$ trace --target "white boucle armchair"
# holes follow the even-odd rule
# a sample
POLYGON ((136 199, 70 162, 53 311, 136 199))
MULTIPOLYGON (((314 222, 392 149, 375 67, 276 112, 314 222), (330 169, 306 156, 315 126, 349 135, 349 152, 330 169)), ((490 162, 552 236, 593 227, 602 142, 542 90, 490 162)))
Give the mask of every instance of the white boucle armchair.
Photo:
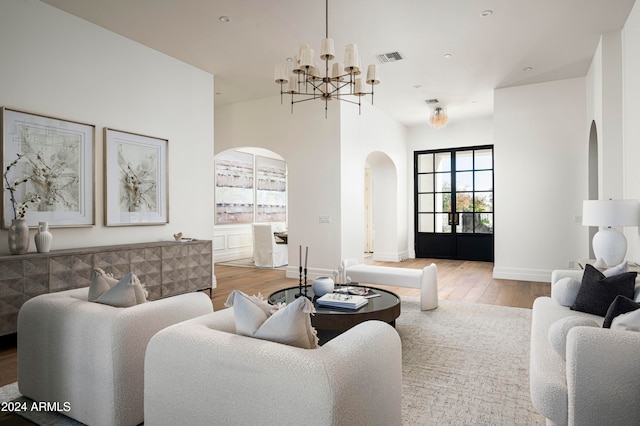
POLYGON ((380 321, 368 321, 355 326, 317 349, 304 349, 235 334, 233 307, 166 328, 151 339, 147 349, 145 368, 145 426, 186 424, 199 425, 342 425, 392 426, 401 424, 401 397, 402 391, 401 344, 399 336, 393 327, 380 321))
MULTIPOLYGON (((562 306, 551 297, 539 297, 534 302, 532 315, 530 367, 530 391, 533 405, 547 420, 547 425, 596 426, 623 426, 640 423, 640 333, 583 326, 573 327, 566 336, 566 361, 553 349, 548 336, 550 326, 557 320, 570 316, 576 316, 591 319, 602 325, 602 317, 572 310, 568 307, 562 306)), ((568 270, 555 270, 552 275, 552 287, 560 278, 571 277, 581 281, 582 271, 568 270)))
POLYGON ((18 384, 20 393, 36 401, 58 402, 65 415, 91 426, 137 425, 143 422, 144 356, 148 340, 161 329, 181 321, 213 312, 211 300, 205 293, 190 293, 149 302, 126 308, 119 308, 87 301, 88 287, 36 296, 23 304, 18 317, 18 384))

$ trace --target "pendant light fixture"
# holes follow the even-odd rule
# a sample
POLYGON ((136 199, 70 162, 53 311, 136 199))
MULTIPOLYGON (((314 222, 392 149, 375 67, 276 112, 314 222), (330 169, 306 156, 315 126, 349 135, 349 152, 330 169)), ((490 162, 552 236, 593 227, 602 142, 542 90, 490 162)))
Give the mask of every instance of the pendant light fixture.
POLYGON ((378 65, 368 65, 365 81, 360 77, 361 73, 360 59, 356 43, 346 45, 343 63, 330 63, 335 57, 334 41, 328 36, 328 0, 325 0, 325 37, 321 42, 320 54, 321 66, 317 67, 314 56, 315 52, 308 44, 301 44, 291 63, 292 68, 290 71, 287 63, 276 64, 275 75, 275 83, 280 85, 281 103, 285 94, 291 94, 291 113, 295 103, 311 100, 322 100, 325 105, 325 118, 327 117, 328 103, 332 99, 358 104, 359 114, 361 110, 361 96, 370 95, 373 105, 373 87, 380 83, 378 72, 378 65), (365 84, 370 86, 370 91, 367 91, 365 84))

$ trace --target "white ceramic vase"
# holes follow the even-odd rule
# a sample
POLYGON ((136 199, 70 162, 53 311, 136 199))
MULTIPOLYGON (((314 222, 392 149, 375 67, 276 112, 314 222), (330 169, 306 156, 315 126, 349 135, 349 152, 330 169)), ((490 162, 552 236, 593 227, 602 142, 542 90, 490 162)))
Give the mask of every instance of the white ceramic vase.
POLYGON ((314 295, 321 298, 324 294, 333 292, 334 288, 334 280, 327 276, 323 276, 315 279, 312 283, 312 288, 314 295))
POLYGON ((52 234, 48 230, 48 222, 39 222, 38 228, 38 232, 34 236, 37 252, 42 253, 46 253, 50 251, 52 240, 52 234))

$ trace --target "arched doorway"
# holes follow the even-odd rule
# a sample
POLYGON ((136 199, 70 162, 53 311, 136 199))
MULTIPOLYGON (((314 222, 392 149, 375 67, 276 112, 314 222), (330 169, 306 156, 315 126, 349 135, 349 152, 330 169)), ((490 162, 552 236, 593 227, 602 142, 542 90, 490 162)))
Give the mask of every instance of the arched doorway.
POLYGON ((287 163, 281 155, 272 151, 257 147, 240 147, 217 153, 214 159, 215 173, 215 211, 214 243, 216 262, 232 261, 251 258, 253 251, 252 222, 271 222, 274 230, 286 232, 288 224, 288 200, 287 163))
MULTIPOLYGON (((588 200, 597 200, 599 197, 598 180, 599 182, 598 157, 598 142, 597 129, 595 121, 592 121, 590 129, 588 153, 588 200)), ((595 258, 592 245, 593 236, 598 232, 598 227, 589 227, 589 254, 590 258, 595 258)))
POLYGON ((365 163, 365 206, 364 210, 365 236, 364 250, 372 250, 374 260, 391 261, 397 261, 398 255, 398 187, 398 179, 396 166, 388 155, 377 151, 369 154, 365 163))

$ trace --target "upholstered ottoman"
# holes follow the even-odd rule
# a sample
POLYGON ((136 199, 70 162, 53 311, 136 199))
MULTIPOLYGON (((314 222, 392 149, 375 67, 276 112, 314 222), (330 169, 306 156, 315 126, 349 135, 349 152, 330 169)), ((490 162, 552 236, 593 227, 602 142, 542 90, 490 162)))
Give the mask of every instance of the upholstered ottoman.
POLYGON ((70 408, 63 414, 91 426, 137 425, 143 422, 144 357, 147 344, 153 335, 167 326, 214 311, 211 301, 205 293, 190 293, 122 308, 87 301, 88 287, 37 296, 23 304, 18 317, 18 386, 22 394, 36 401, 57 402, 62 409, 70 408))

